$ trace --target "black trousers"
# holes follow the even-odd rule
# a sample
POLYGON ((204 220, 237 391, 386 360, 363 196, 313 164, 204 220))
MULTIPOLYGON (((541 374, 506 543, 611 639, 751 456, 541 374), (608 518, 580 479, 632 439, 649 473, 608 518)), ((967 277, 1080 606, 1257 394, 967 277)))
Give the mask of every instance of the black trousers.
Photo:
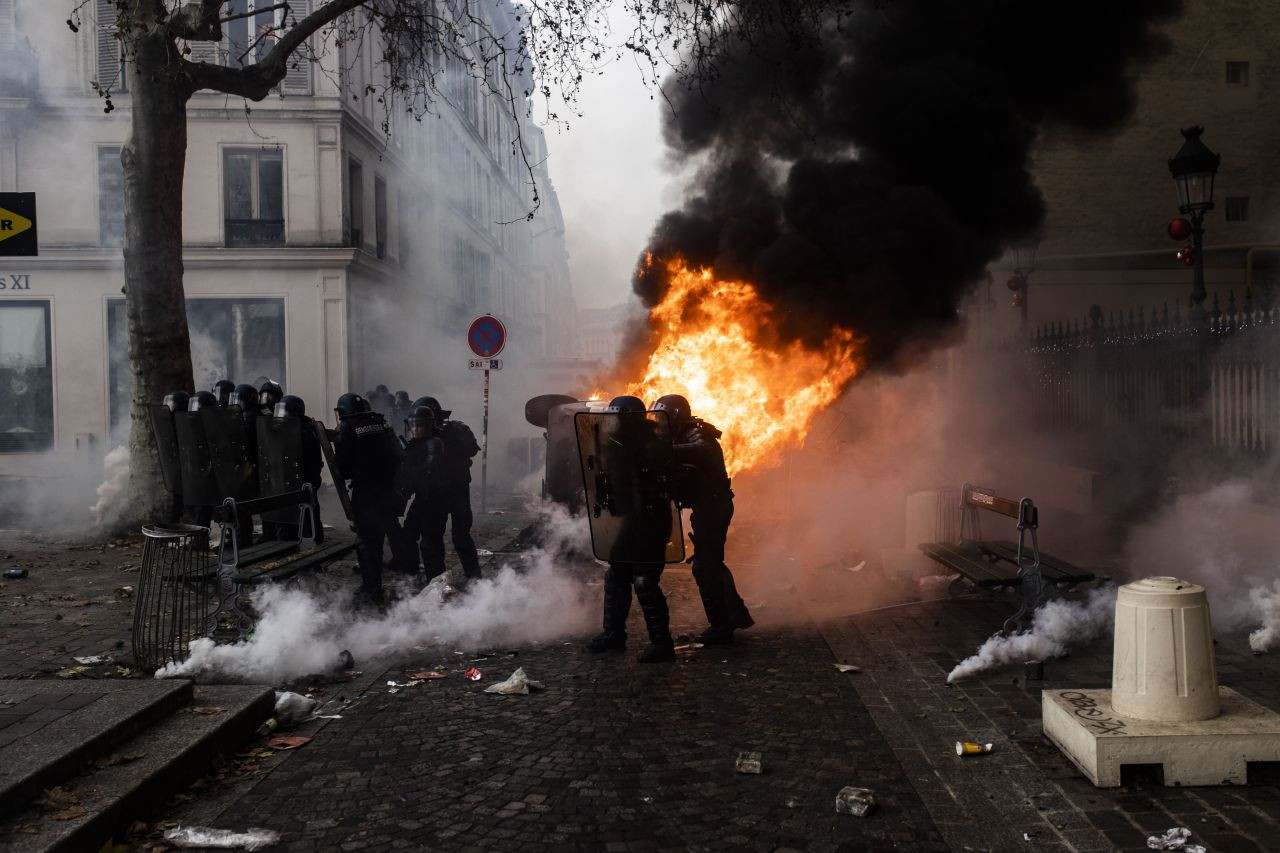
POLYGON ((480 578, 480 569, 476 546, 471 535, 473 521, 469 484, 461 483, 452 485, 425 501, 416 498, 410 512, 413 524, 421 534, 419 545, 426 573, 429 579, 443 573, 445 564, 444 537, 446 525, 450 527, 452 542, 466 579, 480 578))
POLYGON ((695 548, 692 564, 692 573, 699 590, 709 624, 713 629, 729 629, 748 626, 751 622, 749 611, 737 590, 733 577, 724 560, 727 535, 734 511, 731 497, 704 501, 693 507, 690 519, 691 531, 690 536, 695 548))
POLYGON ((382 589, 383 561, 384 544, 398 529, 394 508, 390 506, 385 495, 375 493, 369 496, 357 491, 352 497, 352 509, 357 532, 356 554, 362 580, 362 588, 367 594, 380 593, 382 589))
POLYGON ((612 637, 626 637, 626 621, 631 609, 632 589, 642 610, 651 642, 658 644, 671 644, 669 625, 669 611, 665 596, 660 587, 660 578, 664 568, 662 563, 651 564, 610 562, 604 577, 603 632, 612 637))

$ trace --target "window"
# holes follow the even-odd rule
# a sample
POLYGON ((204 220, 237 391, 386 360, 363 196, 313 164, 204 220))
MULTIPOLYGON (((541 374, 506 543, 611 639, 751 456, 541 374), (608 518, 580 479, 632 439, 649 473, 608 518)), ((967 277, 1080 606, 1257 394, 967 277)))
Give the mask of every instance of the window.
POLYGON ((101 89, 120 94, 127 91, 126 78, 117 26, 118 12, 114 0, 96 0, 95 10, 96 60, 96 72, 95 81, 101 89))
POLYGON ((114 146, 101 146, 97 148, 98 168, 98 203, 101 246, 118 247, 124 244, 124 223, 123 168, 121 158, 121 148, 114 146))
POLYGON ((1228 196, 1226 199, 1226 221, 1231 222, 1243 222, 1248 220, 1249 196, 1240 196, 1234 197, 1228 196))
POLYGON ((348 166, 348 209, 347 213, 348 227, 348 236, 347 245, 361 249, 363 245, 363 217, 364 207, 363 184, 363 171, 360 163, 352 159, 348 166))
POLYGON ((0 452, 30 452, 50 449, 53 444, 53 398, 50 339, 50 310, 48 301, 16 301, 0 304, 0 452))
POLYGON ((285 245, 283 202, 283 159, 281 150, 259 150, 229 149, 224 152, 224 180, 225 246, 230 247, 285 245))
POLYGON ((387 223, 387 197, 385 180, 375 176, 375 226, 376 258, 383 259, 386 255, 387 223))
POLYGON ((1230 61, 1226 63, 1226 84, 1230 87, 1249 87, 1249 62, 1245 61, 1230 61))
MULTIPOLYGON (((284 301, 280 299, 232 299, 205 298, 186 300, 196 390, 208 390, 218 380, 226 378, 238 383, 249 383, 257 387, 268 377, 282 381, 286 375, 284 301)), ((120 439, 127 435, 130 415, 131 383, 127 338, 127 324, 124 299, 112 299, 108 307, 108 359, 110 394, 109 411, 113 438, 120 439)))

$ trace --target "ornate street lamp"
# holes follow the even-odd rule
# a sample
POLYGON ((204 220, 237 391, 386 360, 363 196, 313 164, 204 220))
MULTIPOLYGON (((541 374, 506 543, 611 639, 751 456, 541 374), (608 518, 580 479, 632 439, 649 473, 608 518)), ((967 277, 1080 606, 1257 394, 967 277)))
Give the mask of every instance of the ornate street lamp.
MULTIPOLYGON (((1180 213, 1190 217, 1193 242, 1191 257, 1194 274, 1191 310, 1197 320, 1202 322, 1205 316, 1203 306, 1206 296, 1204 279, 1203 240, 1203 215, 1213 208, 1213 194, 1215 178, 1221 161, 1221 155, 1214 153, 1200 140, 1203 130, 1199 125, 1180 130, 1185 141, 1175 156, 1167 162, 1177 189, 1180 213)), ((1186 250, 1178 254, 1185 258, 1186 250)))
POLYGON ((1038 240, 1031 237, 1012 247, 1014 266, 1014 275, 1008 280, 1007 285, 1013 293, 1013 305, 1020 308, 1021 314, 1021 323, 1025 326, 1028 320, 1028 290, 1029 276, 1033 272, 1036 253, 1039 245, 1038 240))

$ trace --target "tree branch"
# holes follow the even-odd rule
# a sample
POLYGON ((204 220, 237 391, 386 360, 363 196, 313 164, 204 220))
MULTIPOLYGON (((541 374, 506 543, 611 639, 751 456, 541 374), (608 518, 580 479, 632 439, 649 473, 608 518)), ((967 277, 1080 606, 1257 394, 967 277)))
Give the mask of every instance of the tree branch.
MULTIPOLYGON (((266 98, 287 73, 287 61, 297 48, 324 26, 356 8, 367 4, 370 0, 330 0, 286 31, 263 60, 248 66, 235 68, 183 59, 183 65, 192 82, 193 91, 208 89, 244 97, 255 102, 266 98)), ((204 0, 205 4, 220 5, 220 0, 204 0)))

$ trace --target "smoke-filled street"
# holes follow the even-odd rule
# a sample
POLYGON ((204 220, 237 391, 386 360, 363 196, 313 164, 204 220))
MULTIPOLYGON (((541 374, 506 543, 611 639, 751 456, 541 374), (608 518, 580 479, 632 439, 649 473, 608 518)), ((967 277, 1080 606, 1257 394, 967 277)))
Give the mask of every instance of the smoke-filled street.
POLYGON ((356 850, 737 851, 1280 851, 1280 110, 1280 4, 1265 0, 295 0, 0 0, 0 652, 0 851, 356 850))

